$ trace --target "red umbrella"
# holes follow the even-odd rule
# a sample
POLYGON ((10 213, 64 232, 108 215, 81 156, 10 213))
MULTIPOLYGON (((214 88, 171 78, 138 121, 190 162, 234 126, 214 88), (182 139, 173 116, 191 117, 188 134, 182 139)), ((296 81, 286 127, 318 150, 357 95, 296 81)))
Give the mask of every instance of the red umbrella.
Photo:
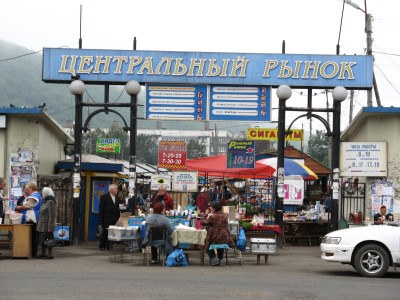
POLYGON ((187 170, 197 170, 200 176, 220 177, 239 178, 263 178, 272 177, 276 169, 271 166, 255 162, 255 168, 227 168, 227 156, 224 154, 215 156, 194 159, 186 160, 186 166, 187 170))

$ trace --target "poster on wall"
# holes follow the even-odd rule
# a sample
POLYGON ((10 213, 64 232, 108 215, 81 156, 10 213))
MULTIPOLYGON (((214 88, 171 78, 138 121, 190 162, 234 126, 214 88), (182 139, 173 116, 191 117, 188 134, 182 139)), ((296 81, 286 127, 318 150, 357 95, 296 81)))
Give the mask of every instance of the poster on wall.
POLYGON ((300 205, 303 203, 304 193, 304 180, 286 180, 285 178, 284 183, 284 204, 287 204, 300 205))
POLYGON ((385 205, 387 209, 387 212, 394 213, 399 213, 398 207, 395 203, 394 198, 395 193, 394 186, 394 182, 386 179, 375 179, 372 181, 370 194, 371 196, 371 216, 373 216, 377 213, 379 213, 380 207, 383 205, 385 205))
POLYGON ((171 189, 171 176, 167 174, 151 174, 151 185, 150 187, 151 191, 157 191, 159 186, 163 185, 166 187, 167 191, 170 191, 171 189))
POLYGON ((31 181, 36 179, 36 175, 35 168, 33 162, 33 152, 27 149, 19 149, 15 152, 12 152, 10 156, 10 174, 9 183, 10 187, 9 196, 9 210, 15 210, 19 197, 21 197, 23 193, 23 186, 27 183, 31 181))
POLYGON ((22 188, 24 184, 28 183, 28 182, 36 179, 35 173, 36 174, 33 162, 33 152, 29 150, 25 149, 18 149, 17 152, 11 153, 10 166, 10 188, 22 188))
POLYGON ((187 192, 197 192, 198 190, 198 172, 196 171, 173 171, 173 175, 172 186, 174 191, 187 192))
POLYGON ((108 181, 93 180, 93 188, 92 207, 92 213, 99 213, 99 209, 100 201, 101 196, 108 193, 109 192, 109 188, 110 182, 108 181))

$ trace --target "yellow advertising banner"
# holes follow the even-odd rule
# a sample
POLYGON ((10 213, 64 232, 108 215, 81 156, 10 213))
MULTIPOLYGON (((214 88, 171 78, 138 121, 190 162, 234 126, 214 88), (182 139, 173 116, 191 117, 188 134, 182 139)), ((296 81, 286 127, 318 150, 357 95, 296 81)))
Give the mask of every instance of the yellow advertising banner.
MULTIPOLYGON (((248 128, 247 133, 247 139, 250 140, 278 140, 278 130, 276 129, 264 128, 248 128)), ((290 132, 286 137, 285 140, 290 141, 302 141, 303 139, 303 130, 292 129, 290 132)))

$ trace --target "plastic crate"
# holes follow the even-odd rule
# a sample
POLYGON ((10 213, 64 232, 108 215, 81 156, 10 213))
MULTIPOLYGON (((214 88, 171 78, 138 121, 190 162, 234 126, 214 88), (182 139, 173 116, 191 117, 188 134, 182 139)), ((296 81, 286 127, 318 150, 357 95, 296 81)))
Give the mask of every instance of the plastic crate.
POLYGON ((108 239, 112 241, 116 241, 127 240, 135 239, 135 233, 136 231, 129 227, 109 227, 108 230, 108 239))

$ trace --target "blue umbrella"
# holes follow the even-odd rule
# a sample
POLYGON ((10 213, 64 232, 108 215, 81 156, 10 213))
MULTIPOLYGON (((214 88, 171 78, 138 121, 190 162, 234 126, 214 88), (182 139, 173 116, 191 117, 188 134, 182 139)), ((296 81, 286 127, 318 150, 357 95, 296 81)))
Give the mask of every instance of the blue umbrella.
MULTIPOLYGON (((292 159, 286 158, 284 160, 284 172, 285 176, 297 175, 301 176, 305 179, 317 179, 318 177, 314 172, 303 164, 292 159)), ((271 166, 272 167, 277 170, 277 157, 271 157, 273 158, 269 158, 258 160, 257 162, 262 164, 271 166)), ((277 171, 272 175, 276 176, 277 171)))

